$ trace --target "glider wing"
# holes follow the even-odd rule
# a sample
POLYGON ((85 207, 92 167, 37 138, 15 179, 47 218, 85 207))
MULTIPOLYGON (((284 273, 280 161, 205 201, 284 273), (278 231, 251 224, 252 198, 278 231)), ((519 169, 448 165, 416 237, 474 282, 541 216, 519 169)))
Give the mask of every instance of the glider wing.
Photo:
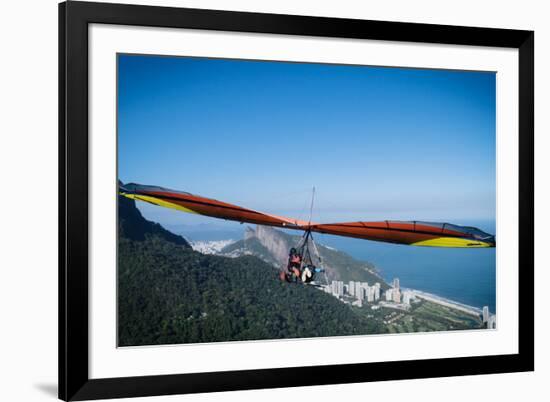
POLYGON ((438 223, 414 221, 394 221, 362 222, 356 222, 325 224, 311 224, 311 230, 316 232, 376 241, 418 246, 466 248, 495 247, 495 237, 474 227, 460 226, 447 223, 438 223))
POLYGON ((128 198, 148 202, 160 206, 170 208, 184 212, 193 213, 222 219, 248 223, 272 226, 293 228, 298 229, 303 227, 307 222, 264 213, 245 208, 220 201, 195 195, 185 192, 177 191, 155 186, 142 185, 131 183, 119 186, 119 194, 128 198))
POLYGON ((260 212, 224 202, 184 192, 172 190, 160 187, 131 183, 119 186, 119 194, 128 198, 147 202, 160 206, 182 211, 221 219, 301 230, 362 239, 408 245, 436 247, 469 248, 495 247, 495 237, 474 227, 460 226, 447 223, 437 223, 414 221, 401 221, 355 222, 324 224, 319 224, 260 212))

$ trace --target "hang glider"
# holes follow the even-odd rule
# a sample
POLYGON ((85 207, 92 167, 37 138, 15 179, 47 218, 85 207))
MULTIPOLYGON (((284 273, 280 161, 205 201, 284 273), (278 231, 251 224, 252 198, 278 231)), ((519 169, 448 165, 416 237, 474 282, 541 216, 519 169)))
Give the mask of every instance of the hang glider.
POLYGON ((366 222, 361 221, 340 223, 322 224, 269 214, 245 208, 235 205, 185 192, 177 191, 155 186, 143 185, 131 183, 119 186, 119 194, 131 199, 143 201, 156 205, 181 211, 227 220, 299 230, 307 232, 315 232, 382 242, 418 246, 462 248, 477 248, 496 247, 495 237, 474 227, 462 226, 446 223, 438 223, 414 221, 388 221, 366 222))

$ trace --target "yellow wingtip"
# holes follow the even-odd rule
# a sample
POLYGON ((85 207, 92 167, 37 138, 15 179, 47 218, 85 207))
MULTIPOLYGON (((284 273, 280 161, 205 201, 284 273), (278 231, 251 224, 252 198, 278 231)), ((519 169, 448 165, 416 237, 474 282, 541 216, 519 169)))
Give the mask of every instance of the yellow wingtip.
POLYGON ((462 238, 444 237, 441 237, 433 239, 425 240, 418 242, 410 244, 414 246, 435 247, 458 248, 487 248, 495 246, 491 243, 475 240, 462 238))

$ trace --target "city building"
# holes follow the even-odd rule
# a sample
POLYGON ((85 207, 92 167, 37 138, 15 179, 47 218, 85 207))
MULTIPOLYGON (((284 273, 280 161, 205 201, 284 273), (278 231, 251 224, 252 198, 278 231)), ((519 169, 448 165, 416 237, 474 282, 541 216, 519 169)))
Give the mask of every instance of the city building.
POLYGON ((380 287, 380 283, 376 282, 374 286, 375 290, 374 296, 376 301, 378 301, 380 298, 380 292, 381 288, 380 287))
POLYGON ((385 297, 386 301, 392 301, 393 297, 392 292, 393 294, 393 289, 391 288, 389 289, 387 289, 385 293, 385 297))
POLYGON ((363 288, 361 282, 355 282, 355 297, 360 300, 362 300, 364 297, 363 288))
POLYGON ((394 278, 393 281, 392 287, 396 289, 400 289, 399 278, 394 278))
POLYGON ((483 323, 484 323, 488 322, 490 314, 488 306, 484 306, 483 309, 482 317, 483 319, 483 323))
POLYGON ((410 305, 411 300, 413 297, 412 292, 408 291, 404 291, 406 292, 403 292, 403 304, 408 305, 410 305))
POLYGON ((375 298, 375 288, 373 285, 372 287, 368 287, 367 294, 367 301, 370 302, 374 302, 375 298))
POLYGON ((392 298, 395 303, 400 303, 401 301, 401 293, 398 288, 394 288, 392 294, 392 298))
POLYGON ((349 287, 348 285, 349 293, 352 296, 356 295, 355 294, 355 282, 353 281, 349 281, 349 287))
POLYGON ((333 280, 331 286, 331 292, 335 297, 339 297, 343 296, 344 292, 343 283, 342 281, 337 281, 333 280))

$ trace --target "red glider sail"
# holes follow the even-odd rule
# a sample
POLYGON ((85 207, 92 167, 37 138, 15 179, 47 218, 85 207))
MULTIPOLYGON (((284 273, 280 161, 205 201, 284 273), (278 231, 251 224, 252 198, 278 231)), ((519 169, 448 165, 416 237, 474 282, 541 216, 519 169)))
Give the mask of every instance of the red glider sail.
POLYGON ((187 193, 154 186, 142 185, 131 183, 119 187, 119 193, 126 197, 185 212, 198 214, 227 220, 287 228, 376 241, 418 246, 466 248, 495 247, 495 237, 474 227, 459 226, 447 223, 436 223, 412 221, 349 222, 345 223, 319 224, 260 212, 224 202, 187 193))
POLYGON ((213 199, 203 197, 184 192, 177 191, 155 186, 142 185, 132 183, 120 186, 119 193, 126 197, 151 203, 157 205, 178 210, 185 212, 198 214, 222 219, 263 225, 294 228, 302 228, 307 222, 264 213, 245 208, 213 199))

